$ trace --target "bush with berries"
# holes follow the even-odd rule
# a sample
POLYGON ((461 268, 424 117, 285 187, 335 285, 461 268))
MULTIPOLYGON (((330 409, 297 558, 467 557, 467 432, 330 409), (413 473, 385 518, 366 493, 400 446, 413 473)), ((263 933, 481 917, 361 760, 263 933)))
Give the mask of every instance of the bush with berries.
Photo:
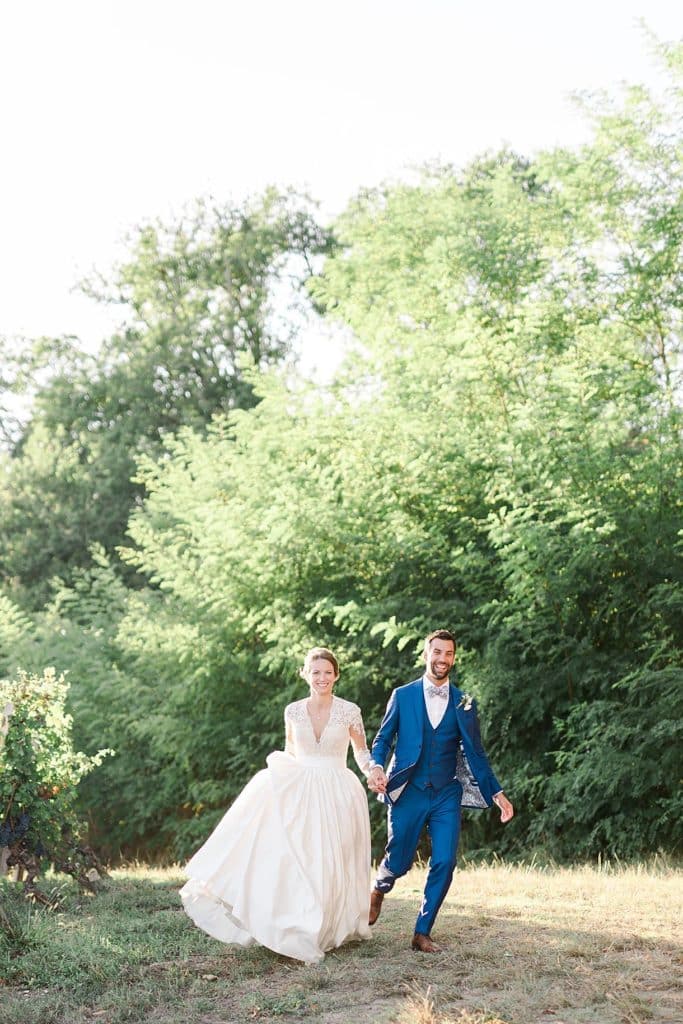
POLYGON ((64 708, 69 684, 48 667, 40 677, 21 672, 12 680, 0 680, 0 875, 14 871, 23 882, 25 892, 42 902, 46 901, 35 881, 48 866, 76 877, 81 885, 94 891, 104 872, 93 850, 80 842, 83 829, 76 807, 77 787, 82 778, 100 764, 109 751, 103 749, 91 757, 73 750, 71 732, 72 720, 64 708))

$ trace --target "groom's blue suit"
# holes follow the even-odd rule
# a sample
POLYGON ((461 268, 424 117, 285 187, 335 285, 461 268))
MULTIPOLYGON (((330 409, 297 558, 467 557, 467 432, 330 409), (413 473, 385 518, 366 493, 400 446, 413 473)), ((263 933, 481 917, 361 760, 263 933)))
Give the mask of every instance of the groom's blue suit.
POLYGON ((461 807, 488 807, 502 788, 492 771, 481 742, 476 706, 454 685, 448 684, 448 704, 436 730, 432 727, 425 705, 422 677, 393 691, 383 720, 372 747, 372 757, 379 765, 385 765, 393 744, 395 748, 387 772, 386 801, 388 805, 388 843, 375 886, 381 892, 389 892, 396 878, 407 872, 412 864, 422 830, 426 825, 431 839, 431 857, 422 906, 416 924, 416 933, 428 935, 450 884, 456 863, 461 807))

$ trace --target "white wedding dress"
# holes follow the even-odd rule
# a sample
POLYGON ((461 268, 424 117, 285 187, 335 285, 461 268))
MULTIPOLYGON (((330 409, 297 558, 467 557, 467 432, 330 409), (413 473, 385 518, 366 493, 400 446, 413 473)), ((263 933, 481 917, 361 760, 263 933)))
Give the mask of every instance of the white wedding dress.
POLYGON ((310 963, 320 962, 325 952, 353 939, 369 939, 370 840, 367 798, 359 779, 345 764, 350 740, 360 770, 367 774, 372 766, 359 707, 334 695, 328 723, 317 741, 304 699, 289 705, 285 711, 287 739, 285 751, 272 752, 266 759, 267 767, 252 778, 212 833, 185 867, 189 880, 180 891, 185 911, 200 928, 223 942, 247 945, 257 942, 281 954, 310 963))

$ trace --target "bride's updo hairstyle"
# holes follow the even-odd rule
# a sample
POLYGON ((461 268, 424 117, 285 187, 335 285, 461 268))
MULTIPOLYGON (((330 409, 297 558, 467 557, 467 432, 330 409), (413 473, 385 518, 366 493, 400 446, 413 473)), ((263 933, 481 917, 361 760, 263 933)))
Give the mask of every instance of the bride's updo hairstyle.
POLYGON ((310 668, 313 661, 320 659, 328 660, 334 668, 336 676, 339 676, 339 664, 334 654, 328 648, 322 647, 312 647, 305 656, 304 664, 300 672, 303 678, 310 668))

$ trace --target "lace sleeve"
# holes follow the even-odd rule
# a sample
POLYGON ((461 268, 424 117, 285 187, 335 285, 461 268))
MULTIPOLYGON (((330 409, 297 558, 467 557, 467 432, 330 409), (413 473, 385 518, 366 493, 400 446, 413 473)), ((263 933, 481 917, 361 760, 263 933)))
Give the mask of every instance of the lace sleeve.
POLYGON ((285 725, 285 753, 295 756, 295 749, 294 744, 292 722, 289 704, 285 709, 284 715, 285 725))
POLYGON ((367 777, 376 764, 372 759, 368 749, 366 737, 360 709, 356 705, 352 705, 352 711, 348 725, 355 760, 362 773, 367 777))

